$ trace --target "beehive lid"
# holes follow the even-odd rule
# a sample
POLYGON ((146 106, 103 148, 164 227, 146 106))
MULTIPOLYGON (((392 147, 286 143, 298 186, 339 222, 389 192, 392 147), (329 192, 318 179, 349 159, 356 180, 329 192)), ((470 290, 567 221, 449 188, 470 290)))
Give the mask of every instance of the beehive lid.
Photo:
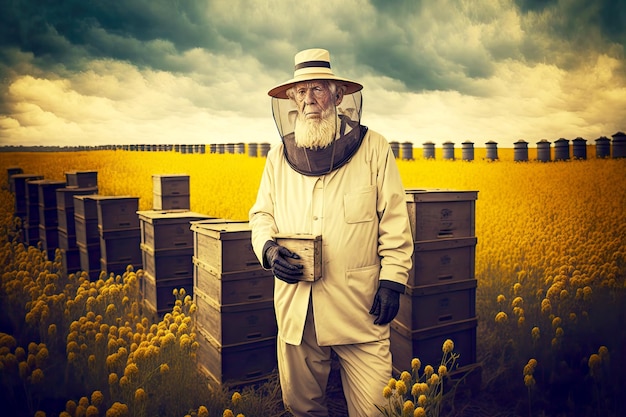
POLYGON ((211 237, 215 239, 224 240, 248 238, 250 235, 251 230, 248 222, 227 222, 229 223, 191 222, 191 230, 197 233, 211 237))
POLYGON ((470 190, 466 190, 432 189, 416 189, 406 189, 405 192, 407 202, 442 202, 459 201, 476 200, 477 198, 478 191, 470 190))
POLYGON ((171 179, 169 178, 176 179, 180 179, 189 178, 189 174, 181 173, 175 173, 173 174, 154 174, 152 175, 153 179, 171 179))
POLYGON ((96 194, 98 195, 93 195, 89 197, 95 200, 100 204, 114 203, 118 201, 131 200, 137 200, 138 202, 139 197, 135 196, 123 195, 119 196, 105 195, 96 194))
POLYGON ((214 217, 199 213, 196 212, 183 210, 179 211, 146 210, 144 211, 137 211, 140 220, 152 224, 178 224, 187 221, 206 219, 214 219, 214 217))

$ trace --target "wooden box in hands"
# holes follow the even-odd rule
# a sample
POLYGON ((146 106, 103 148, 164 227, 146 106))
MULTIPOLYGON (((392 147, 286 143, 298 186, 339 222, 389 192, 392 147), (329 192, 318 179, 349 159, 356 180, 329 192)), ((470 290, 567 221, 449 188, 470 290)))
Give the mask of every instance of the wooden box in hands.
POLYGON ((291 258, 286 258, 289 263, 303 266, 301 280, 306 281, 316 281, 322 277, 322 237, 318 235, 304 234, 278 234, 274 236, 276 243, 284 247, 297 254, 301 258, 297 259, 291 258))

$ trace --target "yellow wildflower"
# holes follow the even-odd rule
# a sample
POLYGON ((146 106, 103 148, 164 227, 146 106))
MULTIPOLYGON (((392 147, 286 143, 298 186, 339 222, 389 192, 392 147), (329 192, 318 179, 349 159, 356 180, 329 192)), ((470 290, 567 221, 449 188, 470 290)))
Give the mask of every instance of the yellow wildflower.
POLYGON ((388 382, 387 386, 392 390, 396 388, 396 385, 397 381, 393 378, 391 378, 388 382))
POLYGON ((452 352, 454 348, 454 344, 452 340, 450 339, 446 339, 443 344, 442 349, 443 353, 445 354, 450 353, 452 352))
POLYGON ((437 374, 433 374, 429 379, 428 381, 430 385, 437 385, 440 381, 440 379, 438 375, 437 374))
POLYGON ((104 399, 102 392, 97 390, 98 391, 94 391, 91 396, 91 402, 94 406, 99 407, 102 403, 104 399))
POLYGON ((420 406, 415 409, 413 416, 416 417, 426 417, 426 413, 424 408, 420 406))
POLYGON ((442 377, 444 377, 447 373, 447 367, 444 365, 440 365, 438 369, 438 374, 442 377))
POLYGON ((160 365, 159 370, 161 374, 165 374, 168 373, 170 369, 167 363, 164 363, 160 365))
POLYGON ((203 405, 199 407, 197 413, 197 417, 209 417, 209 413, 207 408, 203 405))
POLYGON ((609 357, 609 352, 607 347, 603 345, 598 350, 598 354, 602 362, 604 362, 608 361, 609 357))
POLYGON ((141 388, 137 388, 135 392, 135 401, 139 402, 143 402, 147 399, 147 395, 144 389, 140 387, 141 388))
POLYGON ((427 365, 424 369, 424 372, 427 377, 429 377, 434 373, 434 369, 431 365, 427 365))
POLYGON ((139 371, 138 366, 134 363, 129 363, 126 367, 124 371, 124 376, 128 377, 130 379, 138 375, 139 371))
POLYGON ((414 383, 411 390, 411 394, 413 397, 417 397, 419 395, 420 391, 420 384, 418 383, 414 383))
POLYGON ((403 380, 399 380, 396 384, 396 390, 398 393, 401 396, 407 393, 407 387, 404 381, 403 380))
POLYGON ((409 400, 408 400, 404 402, 403 407, 403 415, 409 416, 413 414, 414 412, 415 407, 413 402, 409 400))
POLYGON ((233 411, 229 409, 225 409, 223 413, 223 417, 234 417, 234 415, 233 411))
POLYGON ((506 322, 508 319, 508 317, 506 313, 501 311, 496 314, 495 319, 496 323, 500 323, 501 324, 506 323, 506 322))
POLYGON ((540 331, 539 327, 536 326, 532 328, 531 333, 532 339, 536 341, 540 338, 540 331))
POLYGON ((232 403, 235 407, 241 402, 242 398, 241 394, 238 392, 234 392, 231 398, 232 403))
POLYGON ((99 412, 97 407, 93 405, 89 405, 87 408, 86 413, 86 417, 97 417, 99 416, 99 412))
POLYGON ((86 397, 84 396, 80 398, 78 405, 87 408, 89 405, 89 399, 86 397))
POLYGON ((401 374, 400 379, 405 382, 406 385, 410 384, 412 377, 410 373, 406 371, 403 371, 401 374))
POLYGON ((411 362, 411 367, 413 371, 418 371, 421 367, 421 363, 420 359, 417 358, 413 358, 411 362))
POLYGON ((74 400, 69 400, 66 402, 66 406, 65 411, 71 415, 74 415, 77 407, 77 405, 74 400))
POLYGON ((38 368, 34 370, 31 375, 31 382, 34 384, 39 384, 43 382, 44 378, 44 374, 42 370, 38 368))
POLYGON ((535 380, 533 376, 531 375, 525 375, 524 378, 524 382, 525 386, 530 387, 534 385, 535 385, 535 380))
POLYGON ((423 394, 421 394, 420 396, 419 394, 418 400, 417 402, 419 406, 423 407, 427 404, 428 400, 427 396, 423 394))
POLYGON ((500 304, 505 302, 506 301, 506 297, 502 294, 499 294, 497 297, 497 302, 500 303, 500 304))
POLYGON ((383 388, 383 397, 387 399, 391 397, 393 393, 392 388, 388 387, 390 386, 388 385, 383 388))

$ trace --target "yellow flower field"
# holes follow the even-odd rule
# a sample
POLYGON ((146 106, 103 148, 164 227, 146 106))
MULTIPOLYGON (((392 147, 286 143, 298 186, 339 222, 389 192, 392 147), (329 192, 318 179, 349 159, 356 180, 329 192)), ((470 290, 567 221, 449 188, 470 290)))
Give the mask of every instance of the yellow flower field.
MULTIPOLYGON (((626 381, 626 334, 623 330, 626 308, 626 159, 515 163, 508 150, 499 150, 500 161, 491 162, 480 159, 470 162, 419 159, 398 162, 405 188, 438 188, 479 191, 476 206, 476 259, 478 335, 478 359, 482 365, 482 385, 476 398, 466 398, 467 407, 447 405, 442 415, 562 415, 618 415, 626 404, 620 389, 626 381)), ((58 153, 0 153, 1 217, 0 256, 3 260, 1 300, 3 318, 0 324, 0 373, 5 396, 22 401, 28 416, 43 408, 50 389, 63 385, 63 381, 75 381, 58 394, 66 400, 52 411, 57 415, 156 415, 157 407, 169 407, 167 415, 221 415, 225 408, 250 417, 260 410, 279 410, 277 393, 266 386, 262 394, 245 391, 235 407, 229 393, 196 386, 198 379, 185 377, 193 365, 195 334, 191 325, 193 304, 183 296, 167 320, 158 322, 141 316, 136 305, 136 280, 141 271, 129 271, 122 277, 105 277, 93 283, 80 276, 62 276, 58 262, 45 260, 36 248, 25 248, 12 240, 15 233, 12 196, 6 189, 8 166, 20 166, 25 173, 41 174, 50 179, 64 179, 64 172, 80 170, 98 171, 99 194, 139 196, 140 210, 152 208, 152 174, 189 174, 192 211, 232 219, 247 219, 248 210, 254 201, 265 159, 231 154, 182 154, 171 152, 93 151, 58 153)), ((415 410, 424 410, 411 395, 415 410)))

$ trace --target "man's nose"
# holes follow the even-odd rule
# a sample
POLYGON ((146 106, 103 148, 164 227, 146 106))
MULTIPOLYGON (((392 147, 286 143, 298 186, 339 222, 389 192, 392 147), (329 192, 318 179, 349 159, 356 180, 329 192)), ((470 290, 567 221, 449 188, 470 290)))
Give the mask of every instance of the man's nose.
POLYGON ((305 99, 304 99, 306 104, 315 104, 316 102, 316 101, 313 89, 307 89, 305 95, 305 99))

